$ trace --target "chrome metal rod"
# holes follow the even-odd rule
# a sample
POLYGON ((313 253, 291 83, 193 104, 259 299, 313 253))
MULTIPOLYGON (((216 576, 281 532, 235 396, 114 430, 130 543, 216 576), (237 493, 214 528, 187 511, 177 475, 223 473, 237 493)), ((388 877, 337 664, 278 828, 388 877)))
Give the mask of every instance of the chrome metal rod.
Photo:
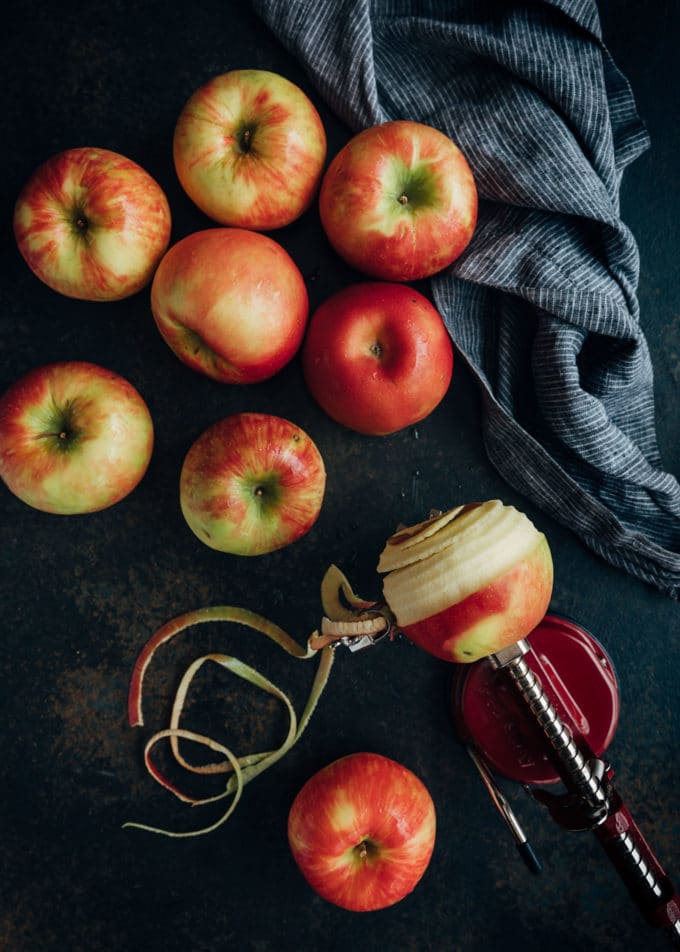
POLYGON ((546 694, 539 680, 524 659, 531 646, 523 639, 490 656, 490 660, 493 665, 506 671, 535 717, 552 747, 568 779, 580 795, 606 816, 607 796, 600 774, 596 772, 574 741, 571 732, 562 720, 546 694))
POLYGON ((610 854, 618 856, 621 861, 627 863, 631 871, 636 874, 641 888, 650 890, 655 897, 660 900, 664 898, 664 890, 656 875, 645 860, 632 837, 627 831, 618 837, 611 839, 607 844, 607 849, 610 854))
POLYGON ((607 796, 601 780, 577 746, 568 728, 563 722, 543 689, 539 680, 527 664, 523 657, 518 657, 505 665, 505 669, 526 701, 540 725, 546 737, 550 742, 562 766, 578 792, 596 805, 606 805, 607 796))

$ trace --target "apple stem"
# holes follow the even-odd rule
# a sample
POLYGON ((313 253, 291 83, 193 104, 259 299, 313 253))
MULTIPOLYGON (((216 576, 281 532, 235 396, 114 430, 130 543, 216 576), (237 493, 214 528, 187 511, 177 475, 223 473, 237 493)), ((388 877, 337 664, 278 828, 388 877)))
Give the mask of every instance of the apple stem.
POLYGON ((253 131, 250 127, 245 127, 238 132, 237 137, 238 148, 242 154, 248 154, 252 148, 252 141, 253 131))
POLYGON ((371 860, 377 853, 377 848, 374 842, 368 836, 354 847, 354 854, 357 861, 362 862, 371 860))
POLYGON ((74 216, 73 221, 75 228, 78 232, 82 234, 86 233, 89 227, 89 223, 88 219, 82 212, 78 211, 74 216))
POLYGON ((404 205, 408 204, 409 200, 408 196, 405 193, 401 193, 403 194, 399 197, 398 202, 402 205, 404 205))

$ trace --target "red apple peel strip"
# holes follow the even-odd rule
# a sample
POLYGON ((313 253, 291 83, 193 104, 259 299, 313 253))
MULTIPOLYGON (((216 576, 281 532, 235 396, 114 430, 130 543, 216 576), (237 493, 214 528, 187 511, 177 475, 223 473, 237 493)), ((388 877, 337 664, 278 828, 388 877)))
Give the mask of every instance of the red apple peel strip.
POLYGON ((202 829, 179 833, 137 823, 125 823, 124 827, 132 827, 175 837, 195 836, 212 831, 228 819, 240 798, 243 786, 284 756, 297 741, 307 726, 327 682, 334 657, 331 647, 319 651, 309 645, 304 649, 276 624, 246 609, 230 606, 216 606, 186 613, 161 626, 150 638, 138 656, 131 678, 128 702, 128 715, 131 726, 143 725, 142 702, 144 675, 157 649, 187 627, 206 621, 236 622, 252 628, 264 634, 294 657, 305 660, 319 654, 319 663, 308 699, 299 722, 288 696, 280 689, 254 669, 235 658, 221 654, 211 654, 196 659, 186 670, 180 682, 173 705, 170 728, 157 732, 147 742, 144 755, 146 769, 155 780, 181 800, 195 806, 213 802, 233 794, 233 799, 226 813, 213 824, 202 829), (282 701, 289 715, 289 730, 283 743, 275 750, 246 755, 238 758, 227 748, 212 739, 181 728, 179 723, 189 687, 197 671, 208 660, 217 663, 282 701), (167 780, 151 759, 151 750, 163 738, 169 738, 175 758, 183 767, 196 773, 212 773, 233 772, 223 793, 212 797, 200 799, 189 796, 167 780), (198 766, 190 763, 180 754, 179 739, 192 741, 224 754, 226 760, 198 766))
POLYGON ((237 759, 230 750, 212 739, 194 732, 180 729, 167 729, 158 732, 150 738, 145 747, 145 763, 150 774, 163 786, 184 801, 196 806, 213 802, 226 796, 226 792, 214 797, 199 800, 188 797, 167 782, 150 759, 150 751, 157 742, 166 737, 180 737, 222 752, 232 765, 236 782, 233 799, 227 810, 213 824, 198 830, 180 832, 167 830, 149 825, 133 822, 124 823, 122 828, 134 828, 175 838, 186 838, 212 832, 225 822, 232 814, 241 797, 244 784, 242 773, 237 759))
POLYGON ((303 648, 276 624, 255 613, 240 607, 220 605, 199 609, 180 615, 161 626, 144 645, 135 663, 131 678, 128 699, 128 719, 131 727, 144 725, 142 709, 143 682, 146 671, 157 649, 190 626, 210 621, 239 623, 254 629, 267 636, 294 657, 304 660, 313 657, 317 652, 309 647, 303 648))

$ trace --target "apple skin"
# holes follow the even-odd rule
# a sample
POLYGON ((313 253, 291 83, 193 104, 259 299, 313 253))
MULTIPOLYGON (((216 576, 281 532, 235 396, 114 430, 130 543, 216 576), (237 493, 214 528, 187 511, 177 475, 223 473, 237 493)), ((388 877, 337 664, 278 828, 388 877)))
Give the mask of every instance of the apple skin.
POLYGON ((34 172, 22 190, 15 205, 13 225, 19 251, 34 274, 52 289, 68 297, 90 301, 115 301, 128 297, 148 285, 170 239, 171 215, 167 199, 159 184, 139 165, 125 156, 105 149, 84 147, 67 150, 51 157, 34 172))
POLYGON ((401 627, 405 635, 418 646, 443 660, 462 663, 474 662, 523 638, 537 626, 546 614, 551 598, 553 583, 553 563, 547 540, 541 537, 534 551, 491 582, 459 602, 427 618, 401 627))
POLYGON ((288 838, 295 862, 311 887, 323 898, 347 910, 360 912, 373 911, 391 906, 411 893, 426 871, 434 848, 436 829, 436 815, 432 799, 423 782, 404 766, 389 758, 373 753, 354 753, 335 761, 312 776, 296 796, 289 813, 288 838))
POLYGON ((10 491, 29 506, 49 513, 72 514, 95 512, 117 503, 135 488, 146 472, 153 450, 153 423, 146 404, 135 388, 118 374, 88 362, 64 361, 36 368, 14 383, 0 399, 0 476, 10 491))
POLYGON ((159 331, 176 356, 191 368, 221 382, 235 384, 255 383, 270 378, 291 360, 301 346, 309 312, 308 295, 303 277, 292 259, 281 245, 269 237, 250 230, 220 227, 192 233, 171 247, 158 266, 151 288, 151 309, 159 331))
POLYGON ((283 227, 299 217, 311 204, 317 192, 326 155, 326 135, 320 116, 311 101, 300 88, 282 76, 265 70, 241 69, 216 76, 195 92, 183 108, 175 128, 173 150, 176 171, 181 185, 197 206, 209 217, 222 224, 257 230, 269 230, 283 227))
POLYGON ((185 457, 180 478, 180 504, 186 522, 197 537, 210 548, 237 555, 254 556, 274 551, 296 541, 309 531, 318 518, 324 497, 326 478, 324 463, 316 444, 305 432, 288 420, 266 413, 239 413, 225 418, 209 427, 194 443, 185 457))
POLYGON ((420 421, 430 414, 445 396, 452 378, 454 358, 451 340, 440 315, 424 295, 405 285, 385 282, 361 282, 342 289, 322 303, 310 320, 302 352, 303 373, 311 394, 330 417, 351 429, 367 435, 387 435, 420 421))
POLYGON ((368 128, 353 137, 333 159, 323 177, 319 197, 319 208, 322 226, 333 248, 352 267, 369 276, 389 281, 411 281, 431 276, 451 264, 469 244, 476 226, 478 201, 476 186, 466 157, 447 136, 432 127, 409 120, 397 120, 368 128))

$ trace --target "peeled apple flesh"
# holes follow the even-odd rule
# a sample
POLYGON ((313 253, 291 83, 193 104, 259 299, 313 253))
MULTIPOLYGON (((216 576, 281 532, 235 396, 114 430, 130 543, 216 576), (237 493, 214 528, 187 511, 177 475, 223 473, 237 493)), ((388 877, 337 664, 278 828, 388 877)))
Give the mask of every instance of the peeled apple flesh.
POLYGON ((398 530, 387 542, 378 562, 378 570, 383 576, 383 595, 401 631, 418 646, 447 661, 473 662, 527 636, 545 616, 552 594, 553 572, 552 558, 546 538, 523 513, 499 500, 491 500, 457 507, 411 527, 398 530))

